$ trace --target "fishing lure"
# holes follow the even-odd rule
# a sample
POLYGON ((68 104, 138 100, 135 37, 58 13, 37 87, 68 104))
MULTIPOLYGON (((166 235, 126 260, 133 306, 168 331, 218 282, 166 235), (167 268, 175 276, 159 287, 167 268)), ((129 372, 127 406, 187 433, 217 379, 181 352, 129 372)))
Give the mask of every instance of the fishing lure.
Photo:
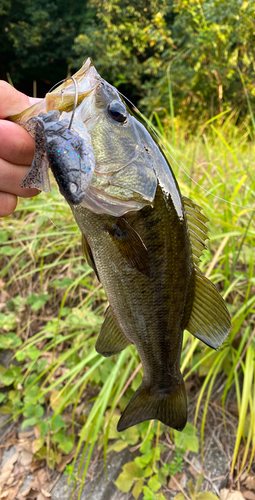
POLYGON ((73 132, 71 129, 77 101, 77 88, 75 85, 75 103, 70 121, 67 117, 60 119, 60 112, 56 110, 45 113, 41 113, 37 116, 29 119, 26 124, 26 128, 35 141, 35 153, 32 165, 30 169, 20 184, 24 188, 30 188, 34 187, 46 192, 50 192, 50 183, 48 169, 49 164, 57 182, 61 193, 69 203, 76 205, 81 203, 85 195, 87 188, 92 181, 95 165, 95 158, 89 135, 84 128, 84 124, 81 128, 77 122, 73 126, 73 132))

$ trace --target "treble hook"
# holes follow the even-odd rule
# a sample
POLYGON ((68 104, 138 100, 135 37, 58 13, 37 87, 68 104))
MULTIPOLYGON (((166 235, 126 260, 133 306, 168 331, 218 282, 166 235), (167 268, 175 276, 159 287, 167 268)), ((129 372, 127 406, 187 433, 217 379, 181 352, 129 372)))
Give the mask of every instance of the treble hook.
MULTIPOLYGON (((72 125, 75 112, 77 107, 78 101, 78 88, 77 83, 73 76, 71 76, 62 80, 57 83, 50 89, 48 93, 49 93, 56 87, 60 84, 70 79, 73 81, 75 89, 75 99, 72 113, 69 124, 68 129, 70 130, 72 125)), ((63 97, 64 88, 61 92, 61 100, 63 97)))

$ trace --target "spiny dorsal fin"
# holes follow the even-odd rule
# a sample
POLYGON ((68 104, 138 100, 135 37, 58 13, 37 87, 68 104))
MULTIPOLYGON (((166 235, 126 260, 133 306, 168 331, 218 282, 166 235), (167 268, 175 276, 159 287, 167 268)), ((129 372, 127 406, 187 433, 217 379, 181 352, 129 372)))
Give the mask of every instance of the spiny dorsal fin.
POLYGON ((208 229, 205 223, 209 220, 201 212, 202 208, 198 205, 193 202, 189 199, 183 196, 183 200, 190 238, 192 250, 192 254, 194 264, 196 264, 200 261, 200 257, 203 251, 206 247, 204 242, 208 237, 208 229))
POLYGON ((95 348, 97 352, 105 357, 108 357, 112 355, 120 352, 132 343, 127 339, 118 326, 112 314, 111 310, 109 305, 106 311, 105 315, 105 319, 100 331, 98 338, 96 342, 95 348))
POLYGON ((229 313, 224 300, 213 283, 203 275, 199 269, 195 264, 195 295, 192 309, 188 324, 186 328, 189 332, 209 346, 215 349, 221 346, 223 342, 229 333, 231 328, 231 322, 229 313))

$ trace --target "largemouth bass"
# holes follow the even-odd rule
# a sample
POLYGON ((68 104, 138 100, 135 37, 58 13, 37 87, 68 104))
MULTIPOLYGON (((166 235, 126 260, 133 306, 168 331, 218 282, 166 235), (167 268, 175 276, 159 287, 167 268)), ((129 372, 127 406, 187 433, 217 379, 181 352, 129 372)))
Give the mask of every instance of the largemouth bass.
MULTIPOLYGON (((92 179, 88 182, 78 203, 74 203, 66 196, 82 234, 84 255, 100 279, 110 304, 105 314, 105 319, 96 343, 96 350, 105 357, 118 353, 132 343, 136 346, 142 363, 144 375, 142 383, 133 396, 118 422, 118 430, 122 431, 145 420, 156 419, 177 430, 183 430, 187 420, 187 401, 184 382, 180 370, 180 360, 184 328, 215 350, 220 346, 230 331, 231 323, 226 305, 214 284, 203 275, 197 266, 207 238, 206 218, 199 207, 190 200, 182 196, 171 168, 162 152, 146 128, 132 114, 116 89, 102 79, 89 58, 79 72, 74 75, 78 88, 78 104, 73 123, 82 123, 92 145, 95 162, 92 179)), ((74 101, 74 91, 71 83, 65 82, 40 103, 12 119, 24 127, 33 116, 44 116, 54 110, 59 110, 58 123, 70 116, 74 101)), ((63 161, 59 155, 59 169, 63 161)))

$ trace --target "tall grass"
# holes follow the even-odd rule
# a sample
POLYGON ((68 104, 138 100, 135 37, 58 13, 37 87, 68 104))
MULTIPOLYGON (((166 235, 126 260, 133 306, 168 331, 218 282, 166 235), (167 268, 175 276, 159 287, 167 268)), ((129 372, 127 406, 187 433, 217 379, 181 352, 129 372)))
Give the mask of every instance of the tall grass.
MULTIPOLYGON (((27 408, 42 398, 55 410, 53 420, 72 405, 73 433, 79 434, 75 458, 82 452, 79 470, 83 481, 96 443, 103 446, 106 456, 111 419, 115 413, 122 411, 138 385, 140 379, 138 355, 133 345, 114 358, 104 359, 94 351, 96 337, 102 324, 106 301, 103 289, 81 255, 80 234, 68 206, 54 187, 51 195, 42 194, 34 199, 21 200, 14 216, 1 220, 0 278, 3 286, 2 307, 0 318, 3 333, 15 333, 23 343, 13 354, 22 365, 19 385, 15 387, 15 398, 4 401, 5 413, 13 413, 16 419, 21 412, 25 417, 27 408), (35 385, 40 391, 27 402, 26 395, 35 385), (47 362, 43 369, 36 369, 43 357, 47 362), (54 405, 50 398, 54 390, 54 405), (137 374, 134 379, 131 374, 137 370, 137 374), (77 410, 82 403, 83 412, 77 410)), ((245 446, 241 461, 241 468, 250 467, 255 448, 254 316, 255 308, 254 249, 255 245, 254 203, 255 185, 254 165, 255 149, 250 139, 251 131, 247 126, 237 128, 234 113, 222 114, 206 123, 199 129, 197 136, 189 139, 183 125, 175 119, 172 112, 170 120, 162 123, 156 114, 159 135, 165 146, 182 193, 201 206, 209 220, 210 240, 201 260, 201 268, 219 288, 228 305, 232 318, 232 331, 222 348, 215 353, 185 331, 181 367, 186 380, 195 372, 201 379, 201 389, 198 397, 195 418, 196 424, 199 410, 203 409, 201 432, 202 450, 208 409, 217 378, 223 373, 225 384, 221 397, 223 409, 227 406, 230 387, 235 387, 239 416, 231 473, 237 475, 241 472, 235 469, 241 440, 245 438, 245 446), (172 120, 174 128, 169 126, 172 120)), ((74 476, 74 465, 71 471, 74 476)))

